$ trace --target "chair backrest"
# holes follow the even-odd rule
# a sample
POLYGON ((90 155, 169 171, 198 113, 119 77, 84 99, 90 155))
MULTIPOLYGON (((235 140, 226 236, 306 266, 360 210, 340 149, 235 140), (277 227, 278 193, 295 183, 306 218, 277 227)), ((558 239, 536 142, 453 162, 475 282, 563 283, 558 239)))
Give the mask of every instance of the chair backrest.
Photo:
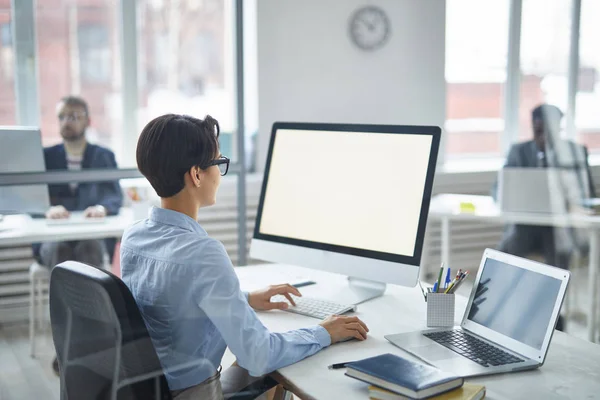
POLYGON ((50 310, 53 338, 59 364, 61 379, 61 399, 123 399, 172 399, 156 352, 134 298, 124 283, 111 273, 82 263, 67 261, 53 268, 50 280, 50 310))

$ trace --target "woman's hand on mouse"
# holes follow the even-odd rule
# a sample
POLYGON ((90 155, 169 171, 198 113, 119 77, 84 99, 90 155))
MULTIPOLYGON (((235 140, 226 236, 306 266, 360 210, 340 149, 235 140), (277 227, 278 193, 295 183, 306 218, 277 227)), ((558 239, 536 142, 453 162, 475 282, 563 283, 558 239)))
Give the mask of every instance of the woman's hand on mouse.
POLYGON ((332 344, 339 342, 350 337, 360 340, 366 340, 367 336, 368 328, 365 323, 355 316, 346 316, 332 315, 321 322, 320 325, 326 329, 330 335, 332 344))

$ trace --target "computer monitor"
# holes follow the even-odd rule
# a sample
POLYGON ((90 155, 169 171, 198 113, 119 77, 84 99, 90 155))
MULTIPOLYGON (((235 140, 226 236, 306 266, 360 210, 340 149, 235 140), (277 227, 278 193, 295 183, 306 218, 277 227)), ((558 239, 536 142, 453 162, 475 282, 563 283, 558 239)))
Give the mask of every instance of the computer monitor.
POLYGON ((295 123, 278 122, 273 125, 250 255, 252 258, 312 268, 347 275, 350 289, 336 295, 336 299, 352 305, 383 294, 386 283, 414 286, 417 282, 441 132, 439 127, 427 126, 407 126, 295 123))
MULTIPOLYGON (((45 172, 45 165, 40 130, 35 127, 7 126, 0 126, 0 169, 0 173, 45 172)), ((26 213, 33 214, 44 214, 50 206, 48 187, 43 185, 32 185, 0 186, 0 214, 26 213)))

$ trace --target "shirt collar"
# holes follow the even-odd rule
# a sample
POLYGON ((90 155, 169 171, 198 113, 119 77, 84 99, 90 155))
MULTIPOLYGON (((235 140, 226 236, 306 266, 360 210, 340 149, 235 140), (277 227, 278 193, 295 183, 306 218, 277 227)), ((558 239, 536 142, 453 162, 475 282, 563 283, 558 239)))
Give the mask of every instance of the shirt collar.
POLYGON ((174 226, 204 235, 207 235, 206 231, 201 227, 199 223, 188 216, 182 213, 172 210, 156 207, 151 207, 149 214, 149 220, 160 223, 174 226))

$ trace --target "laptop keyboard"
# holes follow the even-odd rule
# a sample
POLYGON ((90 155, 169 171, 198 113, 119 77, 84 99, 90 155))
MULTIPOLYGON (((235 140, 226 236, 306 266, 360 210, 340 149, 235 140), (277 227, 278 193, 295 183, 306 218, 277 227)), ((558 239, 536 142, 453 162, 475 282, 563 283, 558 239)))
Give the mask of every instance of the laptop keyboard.
POLYGON ((460 330, 452 330, 448 331, 442 331, 438 332, 424 333, 425 336, 453 351, 485 367, 497 366, 523 362, 524 360, 504 351, 460 330))

